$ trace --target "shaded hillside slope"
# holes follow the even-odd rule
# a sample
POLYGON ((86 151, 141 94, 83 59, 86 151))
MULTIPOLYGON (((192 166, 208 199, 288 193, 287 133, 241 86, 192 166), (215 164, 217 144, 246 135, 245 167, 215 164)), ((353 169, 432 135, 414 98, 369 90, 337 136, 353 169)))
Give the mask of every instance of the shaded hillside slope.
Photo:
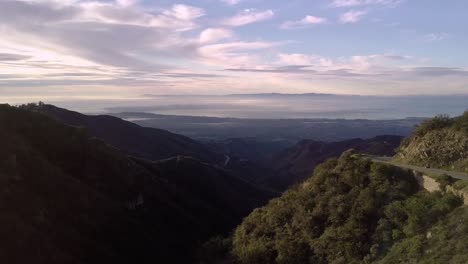
POLYGON ((259 163, 270 163, 268 162, 272 157, 273 155, 290 147, 297 142, 292 143, 288 141, 284 141, 280 140, 276 141, 268 140, 263 140, 260 138, 229 138, 229 139, 205 141, 205 145, 211 149, 214 152, 222 153, 231 157, 236 158, 247 160, 259 163))
POLYGON ((8 263, 188 263, 192 248, 199 242, 213 235, 225 232, 236 225, 244 215, 270 198, 269 194, 219 169, 193 159, 183 157, 153 163, 149 161, 131 158, 100 140, 89 137, 84 129, 67 126, 41 114, 4 105, 0 105, 0 226, 2 238, 0 245, 0 262, 8 263))
POLYGON ((210 225, 201 222, 199 228, 208 227, 208 232, 222 232, 227 230, 225 226, 230 226, 238 224, 240 219, 249 213, 255 208, 272 198, 274 194, 259 188, 238 177, 233 176, 226 171, 217 168, 189 157, 178 156, 173 158, 152 162, 136 159, 136 162, 145 168, 154 175, 159 175, 169 187, 174 188, 176 196, 173 198, 181 203, 189 203, 185 208, 189 208, 191 214, 198 216, 198 219, 210 221, 210 225))
POLYGON ((112 116, 104 115, 91 116, 45 104, 30 104, 23 107, 30 110, 39 112, 47 115, 65 124, 80 127, 86 127, 89 133, 103 140, 130 155, 152 160, 156 160, 163 159, 179 155, 191 156, 201 160, 214 163, 223 161, 223 157, 215 154, 209 150, 202 144, 195 141, 187 137, 172 133, 162 129, 142 127, 133 123, 112 116))
POLYGON ((268 180, 270 184, 280 189, 284 189, 293 184, 300 182, 310 175, 311 175, 315 167, 319 164, 332 157, 339 157, 345 151, 349 149, 353 149, 357 152, 378 155, 392 156, 403 138, 399 136, 391 136, 379 136, 369 139, 354 139, 336 142, 323 142, 311 140, 303 140, 296 145, 276 155, 271 163, 276 171, 276 175, 268 180))
POLYGON ((439 116, 424 122, 416 128, 415 132, 402 143, 395 157, 395 161, 416 165, 459 171, 464 172, 468 172, 468 111, 461 116, 453 118, 445 116, 439 116))
MULTIPOLYGON (((207 145, 184 136, 172 133, 161 129, 142 127, 133 123, 111 116, 106 115, 90 116, 45 104, 30 104, 22 107, 27 109, 39 112, 47 115, 63 123, 74 126, 85 128, 92 135, 97 137, 118 148, 131 156, 140 157, 145 159, 154 160, 167 159, 175 156, 179 156, 193 157, 197 159, 223 168, 230 171, 230 173, 235 175, 255 184, 259 182, 259 178, 270 176, 272 173, 269 167, 263 165, 256 161, 247 161, 242 157, 234 156, 229 152, 224 152, 223 149, 215 148, 211 145, 207 145), (226 155, 229 155, 229 163, 225 165, 226 155)), ((245 153, 250 152, 247 149, 245 153)))

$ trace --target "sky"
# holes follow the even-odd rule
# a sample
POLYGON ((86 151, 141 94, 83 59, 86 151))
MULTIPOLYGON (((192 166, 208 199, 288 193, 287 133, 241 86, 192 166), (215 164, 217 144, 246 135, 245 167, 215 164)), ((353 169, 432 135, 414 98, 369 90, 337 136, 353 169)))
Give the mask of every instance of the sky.
POLYGON ((79 98, 100 99, 137 98, 143 94, 225 94, 248 93, 325 93, 371 95, 427 95, 468 94, 468 15, 468 2, 464 0, 260 0, 194 0, 188 1, 116 0, 0 0, 0 101, 7 101, 13 98, 79 98))

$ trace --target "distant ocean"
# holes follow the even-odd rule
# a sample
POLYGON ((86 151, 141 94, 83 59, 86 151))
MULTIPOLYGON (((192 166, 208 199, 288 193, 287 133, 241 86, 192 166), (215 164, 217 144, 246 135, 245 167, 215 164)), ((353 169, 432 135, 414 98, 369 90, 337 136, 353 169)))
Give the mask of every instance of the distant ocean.
POLYGON ((254 94, 252 95, 201 96, 146 96, 138 99, 120 100, 75 100, 45 101, 61 107, 92 114, 124 112, 143 112, 168 115, 178 115, 224 117, 247 118, 265 118, 272 119, 295 118, 360 119, 400 119, 410 117, 430 117, 440 114, 447 114, 451 116, 459 115, 468 109, 468 95, 452 96, 415 96, 389 97, 324 95, 316 94, 294 95, 264 94, 254 94))

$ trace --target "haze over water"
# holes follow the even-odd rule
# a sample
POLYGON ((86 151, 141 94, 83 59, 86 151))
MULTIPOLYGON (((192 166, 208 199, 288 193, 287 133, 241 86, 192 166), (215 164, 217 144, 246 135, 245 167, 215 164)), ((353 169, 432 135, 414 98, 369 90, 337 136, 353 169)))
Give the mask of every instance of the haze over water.
POLYGON ((440 114, 447 114, 453 116, 459 115, 468 109, 468 95, 450 96, 411 96, 389 97, 363 96, 313 95, 296 95, 258 94, 251 95, 204 96, 200 95, 180 96, 146 96, 138 98, 111 100, 52 100, 46 102, 70 109, 87 113, 94 113, 141 112, 168 115, 177 115, 200 116, 246 118, 266 118, 270 119, 297 118, 325 118, 334 119, 338 118, 351 119, 398 119, 410 117, 430 117, 440 114))

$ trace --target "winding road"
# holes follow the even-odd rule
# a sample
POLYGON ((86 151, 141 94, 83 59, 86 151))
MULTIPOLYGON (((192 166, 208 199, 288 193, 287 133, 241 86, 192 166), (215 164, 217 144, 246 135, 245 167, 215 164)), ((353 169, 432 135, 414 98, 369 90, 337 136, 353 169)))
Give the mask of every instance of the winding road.
POLYGON ((391 165, 406 169, 409 169, 420 172, 424 174, 441 175, 445 174, 457 179, 464 180, 468 180, 468 173, 457 172, 438 169, 421 167, 412 165, 404 164, 393 162, 391 157, 379 157, 371 156, 373 157, 369 157, 373 162, 382 163, 391 165))
POLYGON ((224 155, 225 157, 224 165, 222 166, 226 167, 229 163, 231 159, 230 156, 226 155, 224 155))

